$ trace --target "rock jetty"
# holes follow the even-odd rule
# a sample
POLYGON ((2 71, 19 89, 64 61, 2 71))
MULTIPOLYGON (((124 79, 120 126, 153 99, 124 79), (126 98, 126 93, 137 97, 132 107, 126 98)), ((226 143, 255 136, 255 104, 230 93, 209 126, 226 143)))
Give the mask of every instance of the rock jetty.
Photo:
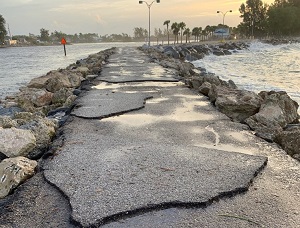
POLYGON ((273 39, 262 40, 262 42, 269 44, 276 45, 286 44, 299 43, 300 41, 299 37, 298 39, 277 39, 273 38, 273 39))
MULTIPOLYGON (((55 151, 56 145, 51 144, 57 134, 60 126, 64 124, 74 105, 74 101, 81 93, 89 88, 93 79, 100 75, 103 65, 107 63, 108 57, 116 51, 112 48, 89 56, 85 59, 80 60, 64 69, 60 69, 49 72, 45 75, 31 80, 27 86, 20 88, 19 92, 0 101, 0 198, 4 197, 11 192, 20 184, 37 172, 39 158, 47 156, 46 151, 55 151)), ((207 54, 213 54, 218 56, 231 54, 237 50, 249 48, 248 44, 239 42, 210 45, 190 44, 175 46, 155 46, 150 48, 144 47, 140 48, 151 57, 152 61, 157 63, 166 68, 174 69, 179 72, 181 79, 189 87, 208 97, 218 110, 230 117, 233 121, 245 124, 258 136, 270 142, 276 142, 290 155, 296 159, 300 160, 300 131, 299 116, 297 112, 299 105, 294 101, 283 91, 263 91, 258 94, 238 88, 232 80, 225 81, 201 68, 197 68, 190 62, 204 58, 207 54)))
POLYGON ((177 46, 154 46, 150 48, 145 46, 140 48, 150 55, 153 61, 158 63, 164 67, 178 70, 182 79, 187 86, 208 97, 218 110, 226 115, 234 121, 246 124, 258 136, 269 142, 276 142, 290 155, 294 158, 300 161, 300 129, 298 109, 299 107, 298 103, 290 98, 286 92, 282 91, 262 91, 257 94, 253 92, 238 88, 232 80, 224 81, 214 74, 207 73, 205 69, 196 67, 190 62, 201 59, 207 54, 222 55, 229 55, 237 50, 246 49, 250 45, 240 42, 233 43, 225 43, 213 45, 201 44, 188 44, 177 46))
POLYGON ((27 86, 20 88, 19 92, 0 101, 0 198, 4 198, 8 194, 21 183, 32 176, 38 168, 38 161, 51 147, 51 142, 55 138, 58 129, 66 120, 72 108, 73 103, 80 93, 85 90, 92 80, 100 74, 102 67, 106 62, 109 56, 115 52, 113 48, 89 56, 85 59, 80 60, 64 69, 60 69, 52 71, 43 76, 31 80, 27 86))

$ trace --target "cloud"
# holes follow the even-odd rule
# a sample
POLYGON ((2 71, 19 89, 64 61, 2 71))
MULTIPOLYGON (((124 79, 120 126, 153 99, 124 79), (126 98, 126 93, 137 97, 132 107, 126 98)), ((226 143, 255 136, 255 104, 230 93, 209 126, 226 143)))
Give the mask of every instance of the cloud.
POLYGON ((88 1, 83 1, 85 2, 80 1, 79 3, 74 4, 74 2, 68 1, 71 3, 65 3, 54 6, 49 9, 49 11, 56 12, 74 12, 72 13, 86 11, 107 10, 118 10, 124 8, 125 5, 126 7, 126 1, 110 1, 106 0, 102 1, 95 1, 92 0, 88 1))
MULTIPOLYGON (((55 30, 71 34, 82 32, 82 33, 91 32, 97 32, 101 31, 102 34, 121 33, 123 32, 132 35, 133 27, 142 27, 146 28, 148 25, 148 9, 145 4, 138 4, 138 0, 118 0, 114 1, 110 0, 0 0, 1 12, 15 34, 39 33, 40 28, 48 29, 51 32, 55 30)), ((246 0, 234 0, 230 1, 216 0, 161 0, 161 4, 153 3, 151 10, 151 24, 152 30, 155 28, 163 28, 163 21, 171 19, 171 23, 184 21, 189 28, 217 24, 222 21, 222 16, 216 13, 217 10, 225 11, 230 9, 234 11, 226 16, 226 23, 231 26, 236 26, 240 21, 238 8, 246 0)), ((144 0, 150 3, 151 0, 144 0)))

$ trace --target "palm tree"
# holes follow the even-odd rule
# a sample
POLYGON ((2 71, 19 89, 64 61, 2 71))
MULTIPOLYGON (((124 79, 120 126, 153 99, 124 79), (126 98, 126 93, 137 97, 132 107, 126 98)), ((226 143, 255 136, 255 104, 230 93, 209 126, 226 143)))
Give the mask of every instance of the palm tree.
POLYGON ((169 26, 170 20, 167 20, 162 24, 167 26, 168 43, 169 46, 169 26))
POLYGON ((181 32, 181 44, 182 42, 183 30, 185 29, 186 25, 184 22, 180 22, 179 24, 179 28, 181 32))
POLYGON ((203 38, 203 40, 207 39, 208 31, 207 32, 206 28, 203 30, 202 30, 201 34, 203 38))
POLYGON ((199 37, 201 33, 202 29, 202 27, 194 27, 192 31, 192 35, 195 36, 195 40, 196 42, 200 41, 199 37))
POLYGON ((198 40, 198 34, 197 36, 198 27, 194 27, 192 30, 192 35, 196 38, 194 38, 197 43, 198 40))
POLYGON ((189 40, 191 32, 189 28, 186 28, 184 32, 183 31, 183 35, 187 36, 186 37, 186 44, 188 40, 189 40))
POLYGON ((208 34, 211 38, 212 37, 214 32, 217 28, 217 26, 211 26, 207 25, 205 28, 205 29, 207 33, 207 36, 208 34))
POLYGON ((179 24, 176 22, 174 22, 171 26, 171 28, 173 32, 174 36, 175 34, 175 39, 174 43, 176 43, 176 38, 177 40, 177 44, 178 42, 178 34, 180 30, 179 24))
POLYGON ((202 27, 198 27, 198 40, 200 43, 200 38, 202 30, 202 27))

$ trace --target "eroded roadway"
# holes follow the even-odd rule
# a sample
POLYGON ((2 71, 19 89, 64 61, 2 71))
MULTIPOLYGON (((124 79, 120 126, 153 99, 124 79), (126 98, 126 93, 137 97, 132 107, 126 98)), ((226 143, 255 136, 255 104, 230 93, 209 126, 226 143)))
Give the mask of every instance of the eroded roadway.
MULTIPOLYGON (((72 118, 63 128, 65 141, 62 147, 52 159, 48 159, 43 167, 46 180, 62 192, 70 204, 73 224, 86 227, 259 227, 299 227, 300 222, 299 205, 300 194, 299 185, 300 176, 299 164, 274 145, 266 143, 255 137, 244 125, 232 122, 224 115, 215 110, 206 97, 197 94, 179 82, 175 71, 165 69, 150 60, 146 55, 134 48, 118 48, 116 54, 112 55, 97 81, 96 86, 78 99, 76 108, 72 111, 72 118)), ((49 221, 49 227, 71 227, 65 223, 49 221)), ((22 224, 30 225, 23 219, 22 224)))
POLYGON ((77 105, 72 113, 73 120, 64 127, 65 135, 65 144, 55 158, 48 161, 45 167, 45 178, 59 188, 69 199, 72 209, 72 219, 85 227, 105 225, 112 227, 217 227, 224 227, 228 222, 228 227, 242 227, 266 224, 266 221, 244 211, 236 213, 226 210, 211 221, 202 221, 200 208, 208 207, 214 201, 246 191, 257 174, 263 169, 267 162, 267 156, 250 155, 257 150, 258 140, 249 133, 244 125, 231 122, 227 117, 215 110, 204 96, 200 96, 187 88, 176 79, 176 72, 165 69, 149 60, 146 55, 134 48, 121 48, 112 56, 98 79, 99 84, 77 101, 77 105), (179 216, 169 216, 176 210, 179 216), (186 211, 193 210, 191 214, 186 211))

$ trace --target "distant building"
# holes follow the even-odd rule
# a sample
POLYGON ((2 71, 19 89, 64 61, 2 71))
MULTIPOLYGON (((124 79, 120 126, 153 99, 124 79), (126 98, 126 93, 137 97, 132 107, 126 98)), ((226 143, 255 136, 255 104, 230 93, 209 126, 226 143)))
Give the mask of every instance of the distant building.
POLYGON ((10 40, 12 39, 8 40, 9 41, 9 45, 17 45, 17 40, 10 40))
POLYGON ((226 39, 230 37, 230 29, 228 28, 219 28, 215 30, 213 35, 216 37, 221 38, 222 38, 226 39))
POLYGON ((16 40, 7 39, 4 41, 6 45, 11 45, 9 46, 16 45, 17 45, 18 41, 16 40))

